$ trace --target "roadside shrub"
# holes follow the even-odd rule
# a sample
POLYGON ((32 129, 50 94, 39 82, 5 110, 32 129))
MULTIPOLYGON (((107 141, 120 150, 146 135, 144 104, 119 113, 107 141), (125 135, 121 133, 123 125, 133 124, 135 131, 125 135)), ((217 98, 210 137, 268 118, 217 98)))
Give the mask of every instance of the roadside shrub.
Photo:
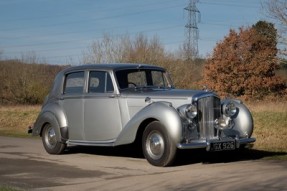
POLYGON ((57 66, 41 64, 27 64, 21 61, 17 60, 7 60, 5 61, 0 61, 0 104, 38 104, 42 103, 46 95, 47 95, 52 84, 55 76, 64 66, 57 66))
POLYGON ((240 97, 246 99, 252 99, 261 100, 268 96, 281 97, 285 95, 286 87, 286 82, 280 77, 275 74, 275 72, 279 67, 277 56, 276 28, 275 30, 272 24, 262 21, 249 28, 240 28, 238 33, 234 30, 230 30, 229 35, 221 42, 217 44, 211 57, 207 59, 203 74, 203 83, 223 96, 231 96, 240 97))

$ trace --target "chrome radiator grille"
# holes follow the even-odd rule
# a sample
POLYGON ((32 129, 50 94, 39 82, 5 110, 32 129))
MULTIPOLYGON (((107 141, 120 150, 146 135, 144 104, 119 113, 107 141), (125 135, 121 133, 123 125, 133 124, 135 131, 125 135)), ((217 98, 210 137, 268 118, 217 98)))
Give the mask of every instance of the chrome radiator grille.
POLYGON ((199 131, 200 139, 212 139, 217 136, 217 132, 214 126, 214 120, 220 117, 220 106, 221 108, 220 100, 219 98, 211 96, 212 97, 208 97, 200 98, 198 101, 198 108, 199 114, 198 118, 199 126, 199 131))

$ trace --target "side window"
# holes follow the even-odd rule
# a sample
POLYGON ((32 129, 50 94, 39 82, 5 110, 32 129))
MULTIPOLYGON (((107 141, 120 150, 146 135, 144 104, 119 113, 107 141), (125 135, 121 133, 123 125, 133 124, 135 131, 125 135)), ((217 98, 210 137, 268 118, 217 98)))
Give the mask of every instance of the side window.
POLYGON ((153 85, 159 87, 166 87, 167 85, 163 72, 159 71, 153 71, 151 72, 153 83, 153 85))
POLYGON ((76 72, 67 74, 66 76, 64 88, 64 94, 74 94, 83 93, 84 85, 84 72, 82 71, 80 72, 76 72))
POLYGON ((91 93, 102 93, 113 92, 114 90, 114 89, 110 75, 108 72, 100 71, 91 71, 89 77, 89 83, 88 92, 91 93))

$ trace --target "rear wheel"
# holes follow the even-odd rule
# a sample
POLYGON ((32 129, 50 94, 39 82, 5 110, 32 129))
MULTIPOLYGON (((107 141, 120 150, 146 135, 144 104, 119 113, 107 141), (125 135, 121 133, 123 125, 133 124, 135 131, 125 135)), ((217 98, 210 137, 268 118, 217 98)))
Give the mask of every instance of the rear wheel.
POLYGON ((171 165, 174 160, 176 153, 176 148, 175 144, 171 141, 167 132, 163 125, 159 122, 158 121, 154 121, 147 126, 143 134, 142 142, 143 152, 145 157, 148 161, 151 164, 157 166, 166 166, 171 165))
POLYGON ((43 129, 42 134, 42 140, 45 150, 50 154, 59 154, 63 153, 64 150, 66 146, 66 144, 62 143, 57 140, 56 134, 55 127, 50 124, 46 124, 43 129))

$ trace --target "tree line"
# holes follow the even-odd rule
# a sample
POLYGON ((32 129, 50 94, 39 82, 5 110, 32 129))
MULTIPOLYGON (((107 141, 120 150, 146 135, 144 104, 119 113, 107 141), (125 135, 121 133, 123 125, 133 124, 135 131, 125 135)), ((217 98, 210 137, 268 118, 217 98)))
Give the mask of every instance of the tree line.
POLYGON ((0 105, 9 104, 39 104, 43 102, 51 87, 55 76, 58 72, 64 68, 64 66, 53 65, 34 63, 30 63, 28 64, 23 61, 19 60, 2 60, 0 63, 0 105))
MULTIPOLYGON (((255 100, 274 99, 278 100, 287 99, 287 88, 286 84, 287 74, 287 61, 278 57, 277 40, 277 31, 272 23, 261 21, 250 27, 243 27, 237 30, 232 29, 229 33, 222 41, 218 42, 211 55, 206 58, 200 58, 192 60, 186 60, 186 52, 182 49, 175 53, 167 52, 157 36, 150 39, 142 34, 138 34, 134 39, 127 35, 119 37, 113 37, 106 35, 100 40, 93 42, 87 52, 84 53, 83 64, 106 63, 144 63, 157 65, 166 68, 171 74, 174 84, 177 88, 188 89, 200 89, 204 86, 216 92, 221 96, 230 96, 246 100, 255 100), (277 71, 281 68, 283 72, 282 76, 277 75, 277 71)), ((41 104, 51 88, 55 75, 66 66, 41 64, 32 62, 28 63, 23 60, 2 60, 0 63, 0 104, 41 104)))

